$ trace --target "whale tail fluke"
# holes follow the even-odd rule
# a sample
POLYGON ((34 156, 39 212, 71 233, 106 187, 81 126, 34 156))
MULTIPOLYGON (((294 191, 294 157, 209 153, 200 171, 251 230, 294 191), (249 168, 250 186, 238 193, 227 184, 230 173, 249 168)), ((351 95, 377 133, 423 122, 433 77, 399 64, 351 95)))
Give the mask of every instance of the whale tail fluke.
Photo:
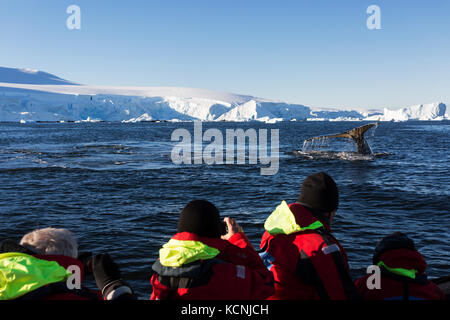
POLYGON ((337 134, 314 137, 305 140, 305 142, 316 140, 326 139, 333 138, 347 138, 352 139, 355 143, 357 148, 357 152, 364 155, 372 154, 370 147, 367 142, 364 138, 364 134, 371 128, 379 125, 379 122, 375 123, 364 125, 342 133, 337 134))

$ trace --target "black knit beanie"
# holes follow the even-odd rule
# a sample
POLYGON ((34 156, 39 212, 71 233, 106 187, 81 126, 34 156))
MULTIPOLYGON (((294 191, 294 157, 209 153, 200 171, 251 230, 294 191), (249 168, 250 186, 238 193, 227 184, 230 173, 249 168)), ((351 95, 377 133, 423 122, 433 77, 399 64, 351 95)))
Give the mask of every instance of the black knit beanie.
POLYGON ((178 232, 188 232, 196 234, 203 237, 220 238, 222 233, 222 225, 218 209, 211 203, 205 200, 194 200, 187 204, 182 211, 179 218, 178 227, 178 232))
POLYGON ((338 208, 339 201, 338 190, 337 186, 334 180, 328 175, 325 173, 321 172, 309 176, 303 181, 300 194, 298 198, 298 202, 310 208, 317 213, 326 213, 331 212, 338 208))
POLYGON ((395 232, 381 239, 375 248, 375 252, 373 258, 373 264, 376 265, 379 261, 381 255, 385 252, 390 250, 401 249, 409 249, 415 251, 417 251, 413 240, 409 238, 406 234, 399 232, 395 232))

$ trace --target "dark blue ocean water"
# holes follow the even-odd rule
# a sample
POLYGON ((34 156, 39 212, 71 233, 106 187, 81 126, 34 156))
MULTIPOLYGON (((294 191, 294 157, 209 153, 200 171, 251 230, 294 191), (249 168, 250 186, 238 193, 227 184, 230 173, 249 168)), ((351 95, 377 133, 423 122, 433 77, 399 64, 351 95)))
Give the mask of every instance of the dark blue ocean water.
MULTIPOLYGON (((355 122, 294 122, 273 124, 255 123, 203 123, 203 129, 216 128, 224 133, 227 128, 279 129, 280 141, 280 161, 278 174, 271 176, 261 176, 260 165, 174 165, 169 157, 176 142, 171 142, 171 133, 178 128, 193 130, 193 123, 148 123, 128 124, 116 123, 16 124, 0 123, 0 239, 11 238, 18 240, 29 231, 47 226, 68 228, 76 234, 81 251, 109 252, 121 266, 123 277, 131 283, 142 299, 149 298, 151 268, 160 247, 175 233, 179 211, 191 200, 200 198, 212 201, 220 209, 222 216, 234 216, 243 227, 253 244, 258 247, 265 219, 282 200, 294 202, 297 198, 302 180, 307 176, 318 171, 325 171, 335 179, 340 191, 340 205, 333 227, 336 236, 347 250, 353 277, 362 275, 370 264, 374 247, 381 237, 395 231, 405 232, 413 238, 428 262, 428 273, 431 278, 450 274, 450 203, 450 122, 431 122, 382 123, 368 138, 373 152, 388 152, 392 155, 371 160, 310 159, 293 155, 291 151, 300 149, 304 139, 314 136, 345 131, 362 124, 355 122)), ((87 284, 95 286, 91 278, 87 284)))

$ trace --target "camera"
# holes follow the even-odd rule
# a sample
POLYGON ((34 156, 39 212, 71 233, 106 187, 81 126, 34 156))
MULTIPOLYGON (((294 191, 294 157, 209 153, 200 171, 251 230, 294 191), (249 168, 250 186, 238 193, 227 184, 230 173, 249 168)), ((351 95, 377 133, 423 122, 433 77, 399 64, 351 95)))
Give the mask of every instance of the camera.
POLYGON ((228 232, 228 228, 227 224, 223 221, 222 220, 220 224, 221 230, 221 235, 226 235, 228 232))

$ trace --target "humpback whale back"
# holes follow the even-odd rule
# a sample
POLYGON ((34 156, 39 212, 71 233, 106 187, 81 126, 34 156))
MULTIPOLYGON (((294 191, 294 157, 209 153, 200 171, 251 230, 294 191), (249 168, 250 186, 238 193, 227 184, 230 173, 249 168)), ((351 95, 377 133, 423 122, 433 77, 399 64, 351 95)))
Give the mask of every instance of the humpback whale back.
POLYGON ((368 155, 372 154, 370 147, 367 142, 364 138, 364 134, 371 128, 379 125, 379 123, 373 123, 358 127, 342 133, 315 137, 310 138, 305 140, 305 142, 316 140, 326 139, 331 138, 348 138, 352 139, 355 143, 357 148, 357 153, 364 155, 368 155))

